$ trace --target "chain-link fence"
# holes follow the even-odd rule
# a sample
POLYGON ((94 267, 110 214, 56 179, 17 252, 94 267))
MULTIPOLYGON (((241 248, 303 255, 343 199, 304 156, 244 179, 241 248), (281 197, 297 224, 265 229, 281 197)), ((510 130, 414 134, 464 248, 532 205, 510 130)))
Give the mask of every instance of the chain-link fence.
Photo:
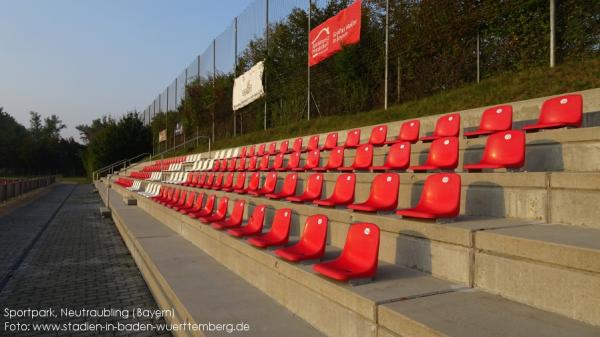
POLYGON ((294 121, 378 109, 482 80, 501 73, 587 57, 597 57, 600 53, 600 2, 592 0, 538 0, 470 1, 362 0, 361 37, 359 44, 344 47, 343 51, 312 67, 308 67, 308 32, 354 2, 350 0, 255 0, 226 27, 182 72, 144 111, 144 120, 152 126, 155 150, 165 149, 185 140, 185 135, 206 135, 215 140, 287 124, 294 121), (232 92, 234 79, 262 59, 265 63, 264 83, 266 96, 237 111, 232 110, 232 92), (180 140, 173 132, 177 122, 183 126, 183 135, 180 140), (167 129, 167 141, 159 142, 159 131, 167 129))

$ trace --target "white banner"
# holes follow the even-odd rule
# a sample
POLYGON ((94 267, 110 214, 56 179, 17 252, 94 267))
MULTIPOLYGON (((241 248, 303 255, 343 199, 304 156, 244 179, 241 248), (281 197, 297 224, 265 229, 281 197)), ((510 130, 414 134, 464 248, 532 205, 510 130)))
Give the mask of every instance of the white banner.
POLYGON ((237 110, 251 103, 264 95, 262 80, 264 69, 264 62, 260 61, 245 73, 235 79, 233 90, 233 110, 237 110))
POLYGON ((167 131, 166 129, 159 131, 159 142, 163 142, 167 140, 167 131))

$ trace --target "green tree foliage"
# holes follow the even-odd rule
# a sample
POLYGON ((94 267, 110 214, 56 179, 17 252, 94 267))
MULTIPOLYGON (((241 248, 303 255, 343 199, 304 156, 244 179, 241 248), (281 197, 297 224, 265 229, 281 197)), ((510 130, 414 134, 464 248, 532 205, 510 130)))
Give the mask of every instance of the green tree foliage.
POLYGON ((81 135, 81 139, 87 143, 87 147, 83 155, 83 160, 84 166, 89 176, 94 171, 117 161, 130 158, 142 153, 151 151, 151 138, 149 128, 145 126, 143 122, 135 112, 129 112, 118 120, 107 117, 95 120, 89 125, 79 125, 77 128, 81 135))
POLYGON ((61 174, 69 176, 83 175, 83 170, 80 155, 84 147, 72 138, 62 138, 59 133, 66 127, 57 115, 44 118, 37 112, 30 112, 30 125, 27 129, 14 120, 14 118, 0 108, 0 157, 0 170, 7 174, 61 174))
MULTIPOLYGON (((549 6, 547 0, 482 0, 466 1, 444 0, 389 0, 389 102, 398 103, 421 98, 473 83, 477 77, 477 35, 480 39, 481 77, 486 78, 548 64, 549 54, 549 6)), ((171 133, 176 122, 182 121, 187 134, 192 135, 199 129, 201 135, 211 135, 213 117, 217 139, 233 135, 231 100, 233 79, 259 61, 264 60, 268 127, 276 127, 307 117, 307 56, 308 14, 304 9, 295 8, 286 18, 269 24, 268 51, 264 37, 258 37, 251 41, 238 57, 238 66, 232 73, 220 74, 201 79, 187 86, 185 99, 176 111, 160 114, 151 122, 155 141, 159 131, 166 128, 171 133)), ((345 47, 343 51, 311 68, 311 117, 351 114, 382 107, 384 100, 385 34, 385 0, 363 0, 361 38, 360 44, 345 47)), ((558 62, 599 57, 600 50, 600 2, 596 0, 557 0, 557 48, 556 55, 558 62)), ((259 100, 238 111, 238 131, 248 132, 262 129, 265 100, 259 100)), ((313 28, 349 5, 352 0, 331 0, 323 7, 313 6, 311 12, 313 28)), ((172 146, 172 137, 164 146, 172 146)))

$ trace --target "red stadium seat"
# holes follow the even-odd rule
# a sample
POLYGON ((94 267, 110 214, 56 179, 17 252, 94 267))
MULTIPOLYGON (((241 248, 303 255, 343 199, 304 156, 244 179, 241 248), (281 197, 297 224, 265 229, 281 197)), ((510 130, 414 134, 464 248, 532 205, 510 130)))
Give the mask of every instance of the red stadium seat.
POLYGON ((208 175, 209 174, 204 173, 203 172, 198 180, 198 182, 193 186, 196 187, 203 187, 203 186, 206 182, 208 175))
POLYGON ((399 133, 396 139, 391 141, 387 141, 386 144, 392 144, 400 142, 404 142, 415 143, 419 141, 420 121, 418 120, 411 120, 403 123, 400 128, 399 133))
POLYGON ((502 105, 489 108, 483 112, 479 127, 477 130, 469 132, 464 132, 464 136, 468 138, 471 137, 476 137, 482 135, 487 135, 502 131, 506 131, 512 129, 512 120, 513 110, 511 105, 502 105))
POLYGON ((295 244, 291 246, 275 250, 274 253, 285 260, 295 262, 314 259, 319 259, 324 255, 326 242, 328 220, 325 215, 316 214, 308 217, 300 240, 295 244))
POLYGON ((307 157, 305 163, 303 167, 297 167, 292 170, 294 171, 309 171, 313 169, 314 168, 319 166, 320 156, 320 150, 316 149, 311 151, 307 154, 307 157))
POLYGON ((304 152, 308 152, 316 150, 320 149, 319 148, 319 135, 314 135, 309 138, 309 141, 307 145, 307 148, 302 151, 304 152))
POLYGON ((229 234, 236 237, 243 237, 257 234, 261 232, 263 227, 265 211, 266 205, 259 205, 255 207, 255 208, 246 225, 242 227, 230 229, 226 232, 229 234))
POLYGON ((184 214, 197 212, 201 210, 205 194, 203 193, 199 193, 193 205, 193 206, 180 209, 179 210, 180 213, 184 214))
POLYGON ((177 201, 177 202, 167 205, 167 207, 177 210, 182 207, 183 207, 186 201, 187 195, 188 194, 187 190, 182 190, 180 193, 179 198, 177 201))
POLYGON ((460 130, 460 113, 455 113, 453 114, 449 114, 441 117, 437 120, 435 128, 433 134, 430 136, 421 137, 420 141, 427 142, 432 141, 440 138, 447 137, 458 137, 460 130))
POLYGON ((234 177, 234 173, 228 173, 226 176, 224 181, 222 185, 218 189, 222 190, 226 190, 231 188, 233 184, 234 177))
POLYGON ((248 165, 246 169, 248 171, 256 171, 257 169, 257 157, 256 156, 250 157, 248 165))
POLYGON ((173 193, 169 199, 159 202, 163 205, 166 206, 176 203, 179 199, 181 192, 181 190, 177 189, 175 189, 173 193))
POLYGON ((214 190, 216 190, 220 189, 220 188, 223 183, 224 178, 224 174, 223 173, 219 173, 221 174, 218 174, 213 184, 210 188, 214 190))
POLYGON ((459 213, 460 209, 461 189, 461 179, 459 175, 454 173, 439 173, 428 176, 425 181, 419 202, 414 208, 403 209, 396 211, 396 214, 406 217, 410 217, 430 219, 456 217, 459 213))
POLYGON ((295 195, 296 188, 298 175, 297 173, 290 173, 285 177, 283 185, 279 193, 271 193, 265 194, 265 197, 272 199, 280 199, 295 195))
POLYGON ((224 220, 225 219, 228 207, 228 197, 224 197, 219 200, 219 202, 216 211, 210 214, 203 216, 198 217, 199 220, 203 223, 208 224, 212 222, 224 220))
POLYGON ((201 175, 200 173, 194 173, 192 174, 191 174, 187 177, 191 177, 191 181, 189 178, 188 181, 190 181, 183 184, 185 186, 195 186, 198 182, 201 175))
POLYGON ((355 148, 359 146, 360 144, 361 129, 354 129, 348 131, 346 139, 344 146, 346 148, 355 148))
POLYGON ((228 163, 227 159, 222 159, 220 163, 220 166, 219 171, 222 172, 227 171, 228 163))
POLYGON ((379 228, 375 225, 370 223, 357 223, 351 225, 347 235, 343 250, 339 257, 334 260, 320 263, 314 265, 313 269, 317 272, 327 277, 340 281, 347 281, 352 279, 373 278, 377 271, 380 236, 379 228))
POLYGON ((187 193, 186 202, 182 205, 174 207, 173 208, 174 210, 179 211, 183 210, 184 209, 188 209, 192 208, 196 197, 196 193, 191 191, 187 193))
POLYGON ((329 152, 329 156, 328 161, 326 165, 322 167, 316 167, 311 170, 314 171, 319 171, 336 170, 344 164, 344 147, 338 147, 329 152))
POLYGON ((245 207, 245 200, 237 200, 234 204, 233 209, 229 218, 222 220, 213 222, 211 225, 214 228, 218 230, 222 230, 241 226, 243 220, 243 216, 245 207))
POLYGON ((373 156, 373 145, 369 144, 364 144, 356 148, 355 156, 354 161, 351 166, 343 167, 339 167, 338 170, 341 171, 367 170, 372 166, 373 156))
POLYGON ((510 168, 519 168, 523 166, 525 161, 525 134, 521 131, 514 130, 496 133, 488 137, 481 160, 476 164, 467 164, 463 166, 463 170, 478 170, 487 169, 510 168))
POLYGON ((180 185, 187 186, 191 183, 192 183, 193 179, 195 175, 196 174, 191 173, 187 175, 187 178, 185 182, 180 185))
POLYGON ((289 149, 289 140, 285 140, 280 144, 279 153, 284 154, 288 153, 289 149))
POLYGON ((302 152, 303 138, 300 137, 295 139, 293 145, 291 153, 292 152, 302 152))
POLYGON ((245 188, 238 189, 234 189, 234 192, 240 194, 245 194, 251 191, 255 191, 258 190, 260 182, 260 173, 256 172, 254 172, 250 177, 248 184, 249 185, 245 188))
POLYGON ((211 187, 214 184, 216 175, 214 174, 216 173, 212 173, 210 174, 209 174, 205 182, 202 187, 203 188, 207 189, 211 187))
POLYGON ((240 152, 238 157, 241 158, 245 158, 247 153, 247 149, 245 146, 241 148, 240 152))
POLYGON ((171 193, 172 189, 167 187, 161 186, 160 193, 158 196, 155 196, 150 199, 155 202, 159 202, 164 199, 171 193))
POLYGON ((299 167, 300 160, 301 156, 301 152, 294 152, 289 155, 288 161, 285 167, 278 169, 275 170, 279 171, 291 171, 299 167))
POLYGON ((269 154, 266 154, 261 157, 260 164, 258 170, 263 171, 268 171, 269 169, 269 164, 270 158, 269 154))
POLYGON ((235 171, 236 167, 236 159, 234 158, 232 158, 228 160, 227 169, 227 171, 231 172, 235 171))
POLYGON ((276 210, 270 230, 267 232, 258 236, 248 239, 248 243, 256 247, 263 248, 274 246, 284 245, 288 243, 291 220, 291 209, 286 208, 276 210))
POLYGON ((255 155, 255 145, 252 145, 248 147, 247 156, 248 157, 254 157, 255 155))
POLYGON ((390 147, 384 162, 383 166, 371 166, 370 169, 375 172, 377 171, 400 170, 406 170, 409 166, 410 162, 411 148, 411 144, 407 142, 394 143, 391 147, 390 147))
POLYGON ((400 179, 398 175, 394 173, 384 173, 376 176, 372 182, 369 197, 365 202, 351 204, 347 207, 356 211, 372 212, 383 211, 390 211, 397 208, 398 198, 398 192, 400 181, 400 179))
POLYGON ((320 148, 322 149, 320 150, 327 151, 331 150, 337 147, 338 141, 338 133, 336 132, 332 132, 327 135, 324 145, 320 148))
POLYGON ((187 215, 192 218, 196 218, 204 216, 211 214, 213 210, 216 197, 215 195, 209 195, 207 199, 205 204, 203 208, 198 211, 194 212, 188 212, 187 215))
POLYGON ((370 137, 368 143, 374 146, 381 146, 385 145, 386 142, 388 126, 386 125, 379 125, 377 126, 376 126, 372 129, 370 137))
POLYGON ((265 155, 266 153, 265 148, 266 150, 266 144, 262 143, 264 144, 260 144, 257 151, 256 156, 260 157, 261 156, 265 155))
POLYGON ((454 137, 447 137, 445 138, 439 138, 432 142, 426 161, 423 165, 412 166, 408 168, 415 172, 420 171, 450 169, 455 169, 458 164, 458 151, 459 149, 458 138, 454 137))
POLYGON ((261 196, 266 194, 273 193, 276 187, 277 181, 277 173, 275 172, 271 172, 267 174, 267 175, 262 188, 258 189, 259 190, 248 191, 248 194, 255 196, 261 196))
POLYGON ((311 202, 320 198, 322 192, 323 180, 323 174, 319 173, 314 173, 316 174, 311 174, 308 178, 306 183, 306 187, 303 193, 299 196, 291 196, 286 198, 286 201, 303 203, 304 202, 311 202))
POLYGON ((271 170, 279 170, 284 167, 283 166, 284 158, 284 154, 282 153, 278 153, 274 158, 273 165, 271 168, 271 170))
POLYGON ((246 158, 244 157, 237 159, 236 171, 240 172, 241 171, 245 171, 246 169, 246 158))
POLYGON ((582 123, 583 107, 583 100, 581 94, 571 94, 552 98, 545 101, 542 105, 540 115, 537 123, 523 127, 523 130, 528 131, 537 131, 541 129, 548 129, 566 127, 580 127, 582 123))
POLYGON ((218 160, 214 160, 213 165, 211 171, 216 172, 220 170, 220 166, 221 162, 218 160))
POLYGON ((328 206, 330 207, 347 205, 354 202, 355 186, 356 178, 354 173, 349 173, 345 174, 340 174, 337 179, 333 192, 329 198, 318 200, 313 201, 314 204, 321 206, 328 206))
POLYGON ((225 188, 221 189, 226 192, 230 192, 236 190, 240 190, 244 189, 246 178, 246 174, 245 172, 241 172, 237 174, 236 181, 234 185, 230 187, 225 188))
POLYGON ((275 142, 273 142, 269 144, 268 151, 267 153, 270 155, 275 155, 277 152, 277 143, 275 142))

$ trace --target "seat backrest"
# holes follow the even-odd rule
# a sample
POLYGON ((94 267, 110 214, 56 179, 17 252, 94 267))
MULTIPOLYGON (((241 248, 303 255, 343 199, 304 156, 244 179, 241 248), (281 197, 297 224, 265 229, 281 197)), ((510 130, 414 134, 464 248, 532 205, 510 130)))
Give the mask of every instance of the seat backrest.
POLYGON ((300 152, 292 152, 289 156, 287 166, 285 166, 289 169, 291 169, 299 167, 300 159, 300 152))
POLYGON ((439 137, 458 137, 460 130, 460 113, 447 114, 449 115, 442 116, 437 120, 435 128, 433 135, 439 137))
POLYGON ((281 239, 287 237, 288 237, 291 223, 291 208, 283 208, 276 210, 271 227, 270 231, 274 237, 281 239))
POLYGON ((419 138, 420 124, 420 120, 411 120, 403 123, 401 126, 398 137, 399 140, 408 142, 413 143, 417 142, 419 138))
POLYGON ((275 142, 273 142, 269 144, 268 152, 270 155, 274 155, 277 151, 277 143, 275 142))
POLYGON ((235 173, 228 173, 226 177, 224 184, 223 182, 223 187, 229 187, 233 184, 234 174, 235 173))
POLYGON ((241 172, 237 174, 236 182, 234 188, 237 189, 243 189, 245 185, 246 178, 246 174, 245 172, 241 172))
POLYGON ((240 157, 242 158, 238 158, 237 161, 236 170, 240 171, 245 169, 246 158, 244 157, 240 157))
POLYGON ((218 160, 214 160, 213 162, 212 171, 218 171, 220 168, 220 161, 218 160))
POLYGON ((257 157, 256 156, 252 156, 250 159, 247 169, 250 170, 252 170, 256 168, 257 161, 257 157))
POLYGON ((228 206, 228 202, 229 198, 227 197, 222 197, 219 201, 217 208, 216 214, 221 215, 223 215, 227 213, 228 206))
POLYGON ((268 173, 264 183, 262 189, 268 193, 272 192, 275 190, 277 182, 277 173, 275 172, 272 172, 268 173))
POLYGON ((356 178, 354 173, 348 173, 346 174, 340 174, 337 179, 334 189, 333 193, 334 194, 330 197, 339 201, 350 201, 354 200, 355 186, 356 178))
POLYGON ((339 146, 335 148, 330 151, 328 161, 326 167, 329 169, 335 169, 340 167, 343 166, 344 162, 344 147, 339 146))
POLYGON ((351 225, 346 236, 346 240, 340 259, 350 262, 353 265, 359 266, 367 271, 373 271, 377 268, 380 237, 380 230, 375 224, 369 223, 356 223, 351 225))
POLYGON ((212 173, 208 176, 205 186, 209 187, 212 186, 215 180, 215 175, 216 174, 212 173))
POLYGON ((316 174, 311 174, 308 178, 306 185, 305 190, 303 194, 304 196, 314 198, 318 198, 321 196, 323 183, 323 174, 319 173, 314 173, 316 174))
POLYGON ((264 143, 259 145, 258 150, 256 154, 258 156, 263 156, 265 153, 266 143, 265 145, 264 143))
POLYGON ((426 165, 432 165, 440 168, 451 169, 456 168, 458 163, 458 156, 459 144, 457 137, 447 137, 443 138, 439 138, 432 142, 429 153, 427 158, 426 165))
POLYGON ((307 151, 311 151, 315 150, 319 148, 319 135, 314 135, 310 137, 309 140, 307 147, 307 151))
POLYGON ((479 127, 479 130, 492 131, 501 131, 510 130, 512 127, 512 123, 513 109, 511 105, 499 105, 487 109, 483 112, 479 127))
POLYGON ((197 210, 201 209, 202 205, 204 201, 205 195, 205 193, 199 193, 199 194, 196 199, 194 203, 194 209, 197 210))
POLYGON ((289 148, 289 140, 284 140, 280 145, 280 147, 279 152, 283 154, 287 153, 287 152, 289 148))
POLYGON ((307 248, 312 252, 317 252, 321 253, 325 251, 328 224, 328 220, 327 216, 320 214, 310 215, 306 220, 306 223, 301 237, 300 242, 303 246, 307 248))
POLYGON ((290 173, 285 177, 283 185, 281 191, 281 193, 289 194, 290 193, 294 193, 296 189, 298 173, 290 173))
POLYGON ((260 183, 260 173, 258 172, 254 172, 251 176, 248 185, 248 190, 251 191, 257 190, 260 183))
POLYGON ((368 143, 373 145, 376 146, 380 146, 384 144, 386 142, 388 126, 384 124, 385 125, 379 125, 374 127, 371 132, 370 138, 368 143))
POLYGON ((175 189, 175 190, 171 199, 169 200, 172 202, 177 202, 179 199, 181 192, 181 190, 179 189, 175 189))
POLYGON ((208 212, 208 211, 212 212, 213 207, 214 209, 214 205, 216 198, 216 196, 214 195, 209 195, 207 199, 203 209, 208 212))
POLYGON ((270 157, 269 154, 262 155, 259 167, 260 170, 264 170, 268 169, 269 165, 269 161, 270 157))
POLYGON ((373 156, 373 145, 369 144, 364 144, 356 148, 355 159, 352 167, 356 169, 367 169, 372 166, 373 156))
POLYGON ((392 210, 397 207, 398 199, 398 193, 400 181, 398 174, 394 173, 384 173, 376 176, 373 180, 370 191, 369 201, 376 203, 380 210, 392 210))
POLYGON ((264 205, 256 205, 249 219, 246 228, 251 229, 258 230, 258 231, 262 230, 264 222, 266 206, 264 205))
POLYGON ((302 150, 303 138, 299 137, 300 138, 296 138, 294 141, 292 149, 295 152, 300 152, 302 150))
POLYGON ((220 171, 226 171, 228 166, 228 160, 226 159, 222 159, 221 162, 220 167, 220 171))
POLYGON ((320 154, 320 150, 316 149, 309 152, 304 166, 305 169, 311 169, 319 166, 320 154))
POLYGON ((246 148, 245 146, 241 148, 239 155, 239 157, 244 158, 246 157, 247 151, 247 146, 246 148))
POLYGON ((354 130, 349 130, 347 133, 345 144, 344 146, 347 147, 354 147, 361 143, 360 142, 361 130, 359 129, 352 129, 354 130))
POLYGON ((204 185, 206 183, 207 177, 208 175, 206 173, 202 173, 199 179, 198 180, 197 186, 198 185, 204 185))
POLYGON ((499 132, 489 136, 487 139, 481 163, 493 164, 497 164, 513 168, 523 167, 525 159, 525 134, 521 131, 514 130, 510 131, 499 132))
POLYGON ((325 150, 330 150, 336 147, 338 143, 338 133, 336 132, 332 132, 327 135, 323 148, 325 150))
POLYGON ((572 94, 552 98, 545 101, 542 105, 539 119, 539 123, 563 123, 572 126, 581 126, 583 110, 583 100, 581 94, 572 94))
POLYGON ((428 176, 425 181, 419 203, 419 205, 434 211, 439 214, 447 216, 454 216, 458 215, 460 208, 461 184, 461 178, 458 174, 452 173, 436 173, 428 176))
POLYGON ((183 206, 185 204, 186 198, 188 193, 187 190, 182 190, 179 197, 178 204, 179 206, 183 206))
POLYGON ((282 153, 278 153, 274 158, 273 165, 272 169, 277 169, 282 167, 283 165, 284 154, 282 153))
POLYGON ((227 169, 229 171, 234 171, 235 169, 236 160, 235 158, 231 158, 231 160, 230 158, 228 162, 227 169))
POLYGON ((238 223, 242 221, 245 207, 245 200, 241 199, 235 201, 229 220, 229 221, 234 223, 238 223))
POLYGON ((396 143, 391 146, 386 157, 385 166, 392 168, 399 169, 406 169, 410 165, 411 147, 411 143, 407 141, 396 143))
POLYGON ((248 147, 247 154, 248 157, 252 157, 255 156, 255 145, 252 145, 248 147))
POLYGON ((188 208, 192 207, 196 197, 196 192, 189 192, 187 196, 187 199, 184 207, 187 208, 188 208))
POLYGON ((222 185, 224 177, 224 175, 223 173, 219 173, 217 177, 215 182, 214 182, 213 186, 218 187, 220 187, 222 185))

